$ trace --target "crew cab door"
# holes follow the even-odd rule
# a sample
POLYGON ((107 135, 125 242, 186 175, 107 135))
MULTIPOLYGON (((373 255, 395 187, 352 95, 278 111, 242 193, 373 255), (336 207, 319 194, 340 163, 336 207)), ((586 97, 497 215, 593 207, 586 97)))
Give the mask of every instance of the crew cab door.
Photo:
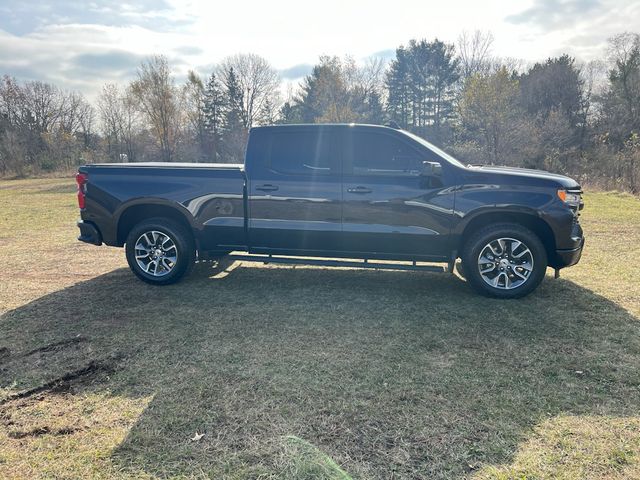
POLYGON ((448 241, 453 208, 453 194, 441 194, 445 188, 441 166, 436 156, 402 133, 387 129, 370 129, 354 127, 346 131, 343 142, 344 171, 343 176, 343 244, 346 251, 359 252, 353 256, 377 257, 437 259, 446 258, 451 249, 448 241))
POLYGON ((334 129, 329 126, 294 126, 257 128, 253 131, 247 158, 249 219, 248 223, 250 251, 257 253, 319 254, 338 250, 340 246, 342 197, 339 148, 336 143, 334 129))

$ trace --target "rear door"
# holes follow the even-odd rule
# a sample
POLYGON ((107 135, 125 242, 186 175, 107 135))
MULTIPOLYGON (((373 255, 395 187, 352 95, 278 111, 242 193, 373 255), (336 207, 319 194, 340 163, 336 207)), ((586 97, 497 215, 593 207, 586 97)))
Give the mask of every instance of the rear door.
POLYGON ((453 209, 452 196, 440 194, 445 189, 439 158, 402 133, 388 129, 355 127, 347 130, 344 136, 343 217, 344 248, 356 256, 407 258, 431 257, 435 259, 446 255, 450 248, 447 243, 453 209))
POLYGON ((314 255, 339 250, 340 246, 342 197, 339 149, 336 143, 334 129, 329 126, 290 126, 258 128, 252 133, 260 136, 260 151, 253 154, 251 164, 247 166, 249 181, 248 190, 249 212, 249 235, 251 251, 256 253, 265 252, 314 255))

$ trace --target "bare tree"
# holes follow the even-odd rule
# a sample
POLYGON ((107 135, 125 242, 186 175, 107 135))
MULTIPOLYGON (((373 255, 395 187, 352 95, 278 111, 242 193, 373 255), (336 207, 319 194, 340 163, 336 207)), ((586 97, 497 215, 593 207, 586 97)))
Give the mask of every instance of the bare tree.
POLYGON ((198 74, 193 71, 189 71, 187 81, 182 88, 184 107, 184 111, 192 139, 196 144, 199 151, 199 159, 206 159, 207 148, 205 126, 205 89, 202 80, 198 74))
POLYGON ((457 43, 458 56, 460 61, 461 75, 464 80, 476 74, 487 74, 491 68, 491 49, 494 39, 492 33, 488 31, 485 32, 477 30, 472 33, 463 31, 458 38, 457 43))
POLYGON ((386 64, 384 59, 379 57, 371 57, 367 58, 363 65, 359 66, 355 63, 354 59, 350 57, 346 57, 343 63, 347 80, 348 88, 357 88, 365 95, 377 94, 381 95, 383 90, 384 78, 386 64))
POLYGON ((582 91, 581 104, 579 114, 579 141, 580 153, 586 148, 588 128, 593 119, 597 107, 595 99, 602 96, 606 87, 606 68, 605 63, 600 60, 593 60, 580 66, 580 77, 582 84, 582 91))
POLYGON ((611 65, 610 76, 612 94, 617 96, 624 112, 624 122, 629 130, 637 130, 640 126, 640 34, 625 32, 609 39, 609 60, 611 65))
POLYGON ((122 126, 124 119, 124 115, 121 95, 117 84, 105 84, 97 101, 100 118, 102 132, 107 144, 107 152, 114 160, 118 160, 120 153, 120 148, 122 141, 122 126))
POLYGON ((163 56, 153 56, 149 60, 142 62, 138 70, 138 79, 131 84, 131 91, 136 100, 141 111, 145 116, 158 143, 163 161, 172 161, 175 153, 181 123, 179 98, 170 69, 167 58, 163 56))
POLYGON ((30 117, 27 107, 25 94, 23 89, 17 82, 15 78, 4 75, 0 84, 0 116, 6 120, 10 125, 23 125, 27 124, 30 117))
POLYGON ((140 129, 136 102, 130 90, 121 91, 116 84, 105 84, 98 99, 98 108, 102 134, 106 141, 108 154, 114 161, 135 161, 137 154, 135 139, 140 129))
POLYGON ((73 135, 77 135, 83 133, 83 129, 86 124, 87 117, 92 116, 93 107, 88 103, 82 94, 75 92, 70 92, 62 95, 61 108, 59 119, 59 125, 62 131, 73 135))
POLYGON ((40 132, 49 132, 60 118, 62 114, 63 106, 63 96, 59 89, 53 85, 38 81, 34 81, 25 83, 23 90, 25 96, 26 104, 32 122, 40 132))
POLYGON ((228 87, 232 70, 240 87, 242 102, 239 109, 243 126, 250 129, 254 124, 262 122, 275 105, 279 105, 279 93, 280 79, 274 68, 263 58, 254 54, 238 54, 226 58, 221 64, 219 73, 223 84, 228 87))

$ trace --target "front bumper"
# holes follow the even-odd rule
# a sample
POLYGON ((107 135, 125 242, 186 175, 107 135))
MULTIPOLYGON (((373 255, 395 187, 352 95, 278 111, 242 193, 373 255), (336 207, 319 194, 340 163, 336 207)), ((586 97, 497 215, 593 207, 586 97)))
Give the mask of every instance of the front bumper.
POLYGON ((586 239, 582 236, 579 247, 573 249, 563 250, 556 250, 556 260, 553 266, 556 268, 562 268, 571 266, 577 264, 580 260, 584 245, 586 239))
POLYGON ((77 225, 80 230, 80 236, 78 236, 78 240, 87 243, 97 245, 102 245, 102 237, 99 231, 94 224, 80 220, 77 223, 77 225))

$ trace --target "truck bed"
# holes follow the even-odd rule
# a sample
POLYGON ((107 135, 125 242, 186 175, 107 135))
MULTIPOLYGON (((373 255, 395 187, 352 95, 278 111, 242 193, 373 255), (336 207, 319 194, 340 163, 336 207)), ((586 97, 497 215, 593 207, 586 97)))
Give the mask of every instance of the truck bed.
POLYGON ((82 213, 82 219, 97 226, 102 235, 102 241, 108 245, 122 245, 125 240, 121 229, 140 215, 149 214, 157 216, 165 215, 168 208, 179 214, 179 219, 187 223, 194 232, 199 249, 215 250, 219 243, 229 245, 229 249, 246 245, 244 192, 245 184, 245 173, 243 164, 143 162, 137 163, 107 163, 86 165, 79 168, 80 172, 87 175, 87 208, 82 213))

